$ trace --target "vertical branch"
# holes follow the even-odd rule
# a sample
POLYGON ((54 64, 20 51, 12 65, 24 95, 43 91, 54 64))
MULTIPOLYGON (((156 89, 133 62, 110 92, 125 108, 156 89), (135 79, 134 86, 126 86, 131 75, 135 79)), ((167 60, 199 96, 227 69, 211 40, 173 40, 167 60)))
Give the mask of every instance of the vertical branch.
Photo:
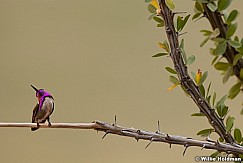
MULTIPOLYGON (((220 33, 219 37, 226 39, 226 35, 228 27, 228 25, 224 23, 222 18, 222 14, 217 11, 213 12, 207 7, 207 3, 202 3, 203 8, 204 10, 204 14, 209 21, 213 30, 217 28, 219 29, 220 33)), ((223 55, 227 60, 230 64, 234 64, 233 63, 234 58, 238 53, 235 48, 234 48, 229 45, 228 44, 225 52, 223 55)), ((233 66, 233 71, 235 75, 239 80, 243 81, 240 76, 240 71, 242 67, 243 69, 243 60, 241 59, 240 58, 236 65, 233 66)))
POLYGON ((171 53, 171 58, 173 62, 175 70, 176 70, 182 86, 184 86, 186 90, 191 97, 202 113, 204 113, 208 120, 220 137, 224 138, 226 142, 234 144, 236 144, 231 134, 226 132, 226 130, 225 126, 223 122, 216 113, 215 111, 209 104, 202 95, 199 90, 197 86, 193 81, 188 74, 187 68, 182 58, 180 47, 179 48, 178 34, 175 30, 173 19, 174 19, 174 14, 167 6, 165 2, 165 0, 159 0, 159 3, 161 11, 162 18, 164 19, 166 33, 170 45, 171 53))

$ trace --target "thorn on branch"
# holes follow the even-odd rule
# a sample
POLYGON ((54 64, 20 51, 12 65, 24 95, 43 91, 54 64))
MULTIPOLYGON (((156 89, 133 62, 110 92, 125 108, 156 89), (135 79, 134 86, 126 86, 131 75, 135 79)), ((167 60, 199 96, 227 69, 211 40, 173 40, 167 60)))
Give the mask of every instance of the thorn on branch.
POLYGON ((185 155, 186 151, 189 146, 187 145, 185 145, 185 148, 183 152, 183 157, 185 155))
POLYGON ((117 118, 115 114, 114 120, 114 124, 111 125, 115 126, 117 124, 116 121, 117 123, 117 118))
POLYGON ((215 122, 213 121, 211 121, 212 126, 214 126, 215 122))
POLYGON ((150 141, 145 147, 145 149, 147 149, 153 141, 153 139, 152 137, 150 141))
POLYGON ((136 136, 135 139, 138 143, 139 139, 138 136, 137 138, 136 136))
POLYGON ((166 138, 164 139, 169 139, 170 138, 169 134, 166 134, 166 138))
POLYGON ((189 32, 182 32, 184 33, 180 33, 179 32, 178 37, 183 35, 189 32))
POLYGON ((172 148, 172 144, 170 142, 169 144, 169 148, 172 148))
POLYGON ((216 145, 218 146, 219 145, 219 141, 217 140, 215 144, 216 145))
POLYGON ((213 140, 208 137, 207 136, 206 141, 217 144, 217 142, 213 140))
POLYGON ((179 14, 184 14, 188 12, 183 11, 185 12, 175 12, 173 13, 174 15, 179 14))
POLYGON ((102 139, 104 139, 110 132, 108 129, 103 136, 102 139))
POLYGON ((170 34, 171 34, 172 31, 171 30, 169 27, 166 27, 166 32, 170 34))
POLYGON ((211 111, 212 115, 215 111, 215 109, 210 109, 210 113, 211 111))
POLYGON ((206 145, 204 143, 201 149, 202 151, 204 149, 206 145))
POLYGON ((158 127, 157 125, 158 129, 155 133, 160 133, 160 121, 158 121, 158 127))
POLYGON ((204 102, 202 98, 199 98, 198 101, 200 104, 204 104, 202 103, 204 102))

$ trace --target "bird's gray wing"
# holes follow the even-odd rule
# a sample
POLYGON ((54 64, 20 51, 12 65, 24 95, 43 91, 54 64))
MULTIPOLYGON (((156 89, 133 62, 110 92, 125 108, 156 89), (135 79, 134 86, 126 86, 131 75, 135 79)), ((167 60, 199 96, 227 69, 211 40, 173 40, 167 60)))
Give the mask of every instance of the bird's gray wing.
POLYGON ((38 112, 39 106, 39 104, 38 104, 34 107, 32 117, 32 123, 35 123, 35 118, 38 112))

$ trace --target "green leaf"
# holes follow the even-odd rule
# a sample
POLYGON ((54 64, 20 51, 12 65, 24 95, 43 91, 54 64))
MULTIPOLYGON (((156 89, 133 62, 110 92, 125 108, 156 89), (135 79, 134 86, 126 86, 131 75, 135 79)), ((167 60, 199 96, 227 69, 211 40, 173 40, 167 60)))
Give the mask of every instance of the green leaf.
POLYGON ((235 66, 240 58, 242 57, 242 54, 237 54, 234 58, 233 62, 233 66, 235 66))
POLYGON ((228 39, 232 36, 233 36, 237 28, 237 23, 233 23, 235 24, 231 24, 227 30, 226 37, 228 39))
POLYGON ((211 95, 207 96, 206 94, 206 99, 209 104, 211 99, 212 96, 211 95))
POLYGON ((209 94, 211 86, 211 82, 210 82, 207 89, 206 98, 209 94))
POLYGON ((150 13, 156 13, 156 9, 157 10, 152 4, 149 4, 147 8, 150 13))
POLYGON ((220 43, 226 41, 224 38, 216 37, 218 38, 214 38, 213 41, 220 43))
POLYGON ((223 79, 223 84, 225 84, 228 80, 231 75, 232 75, 233 71, 233 67, 231 66, 230 66, 225 73, 223 79))
POLYGON ((234 122, 235 118, 230 116, 226 119, 226 131, 229 132, 230 132, 234 124, 234 122))
POLYGON ((220 31, 219 28, 215 28, 213 32, 214 37, 216 37, 220 35, 220 31))
POLYGON ((216 92, 214 90, 212 102, 213 106, 215 105, 216 97, 216 92))
POLYGON ((203 29, 199 31, 203 33, 203 36, 209 36, 214 32, 204 29, 203 29))
POLYGON ((241 131, 237 128, 235 128, 234 131, 234 138, 236 141, 236 142, 240 144, 242 141, 242 136, 241 131))
POLYGON ((166 40, 162 43, 159 42, 159 46, 167 52, 169 52, 170 51, 169 46, 167 41, 166 40))
POLYGON ((196 73, 192 71, 191 73, 192 77, 194 80, 195 82, 196 80, 196 73))
POLYGON ((201 15, 203 14, 201 13, 197 13, 193 15, 192 20, 194 20, 200 16, 201 15))
POLYGON ((202 32, 204 36, 212 36, 210 35, 214 32, 207 30, 200 30, 200 32, 202 32))
POLYGON ((207 95, 206 95, 207 97, 210 91, 211 85, 211 81, 208 85, 207 91, 207 95))
POLYGON ((222 111, 222 117, 225 117, 227 115, 228 111, 228 106, 223 106, 222 111))
POLYGON ((181 49, 181 53, 184 61, 187 66, 187 57, 185 52, 184 49, 181 48, 180 51, 181 49))
POLYGON ((221 105, 216 108, 217 110, 218 115, 222 118, 224 118, 228 112, 228 106, 222 105, 221 105))
POLYGON ((219 138, 218 140, 221 142, 224 142, 224 139, 220 137, 219 138))
POLYGON ((208 75, 208 71, 207 71, 203 73, 201 78, 198 84, 199 85, 203 84, 206 79, 208 75))
POLYGON ((182 39, 180 43, 180 48, 184 49, 184 39, 182 39))
POLYGON ((204 129, 198 132, 197 135, 201 135, 202 137, 206 137, 210 135, 214 130, 214 129, 209 128, 211 129, 204 129))
POLYGON ((158 53, 152 56, 153 57, 159 57, 169 55, 169 53, 158 53))
POLYGON ((148 20, 154 19, 152 18, 158 14, 156 13, 154 13, 148 17, 148 20))
POLYGON ((214 158, 215 158, 220 154, 217 150, 216 152, 212 153, 210 156, 214 158))
POLYGON ((188 20, 190 16, 190 15, 191 14, 187 15, 183 20, 182 17, 178 16, 177 21, 177 31, 181 31, 184 27, 188 20))
POLYGON ((177 19, 176 26, 176 30, 179 31, 180 31, 181 27, 180 27, 183 21, 181 16, 178 16, 177 19))
POLYGON ((220 105, 221 106, 217 106, 216 109, 219 116, 220 117, 222 118, 222 106, 220 105))
POLYGON ((234 41, 235 41, 239 42, 239 38, 240 37, 236 36, 234 37, 234 41))
POLYGON ((229 63, 222 62, 218 62, 214 65, 215 69, 219 70, 226 71, 230 65, 229 63))
POLYGON ((220 56, 215 56, 214 59, 213 59, 211 64, 213 65, 215 63, 219 57, 220 56))
POLYGON ((228 17, 226 21, 226 22, 228 25, 232 23, 231 22, 235 20, 238 14, 238 11, 237 10, 233 10, 233 12, 232 10, 228 17))
POLYGON ((181 82, 177 79, 177 78, 173 76, 169 76, 170 83, 171 81, 173 84, 177 84, 181 82))
POLYGON ((157 22, 161 24, 163 23, 164 25, 164 21, 160 18, 155 16, 152 18, 157 22))
POLYGON ((149 3, 153 0, 145 0, 145 3, 149 3))
POLYGON ((217 6, 216 5, 212 3, 208 3, 207 6, 212 12, 215 12, 217 10, 217 6))
POLYGON ((239 93, 240 91, 240 87, 241 89, 242 84, 243 83, 239 82, 237 83, 231 87, 231 90, 230 88, 228 98, 231 99, 235 98, 239 93))
POLYGON ((200 92, 204 98, 205 96, 205 89, 203 85, 202 84, 198 86, 200 87, 198 87, 200 92))
POLYGON ((211 37, 207 37, 201 42, 200 47, 202 47, 207 43, 210 38, 211 37))
POLYGON ((201 113, 194 113, 190 116, 205 116, 205 114, 201 113))
POLYGON ((243 69, 241 67, 240 72, 240 79, 243 79, 243 69))
POLYGON ((236 41, 228 40, 227 42, 233 47, 237 49, 237 48, 241 47, 242 44, 241 43, 236 41))
POLYGON ((170 67, 166 67, 165 69, 169 72, 173 74, 177 74, 177 72, 173 69, 170 67))
POLYGON ((226 41, 222 41, 224 42, 219 42, 215 50, 214 49, 214 54, 217 55, 221 55, 225 53, 227 46, 227 45, 226 41))
POLYGON ((225 20, 227 20, 229 15, 227 11, 225 10, 226 11, 222 11, 222 13, 221 13, 223 17, 225 22, 227 21, 225 20))
POLYGON ((232 1, 233 0, 218 0, 218 11, 220 11, 224 10, 228 8, 232 1))
POLYGON ((164 27, 164 24, 157 24, 157 27, 164 27))
POLYGON ((197 2, 202 3, 208 3, 210 1, 206 0, 196 0, 197 2))
POLYGON ((195 57, 196 56, 192 55, 188 57, 187 61, 187 65, 192 65, 190 64, 194 63, 195 59, 195 57))
POLYGON ((240 114, 243 115, 243 109, 242 107, 240 114))
POLYGON ((218 101, 216 106, 220 106, 225 104, 224 103, 226 100, 228 96, 228 94, 225 95, 218 101))
POLYGON ((168 6, 170 10, 173 10, 175 8, 175 4, 174 4, 173 0, 165 0, 166 5, 168 6))
POLYGON ((202 12, 200 14, 204 12, 203 5, 202 7, 201 3, 197 2, 195 3, 195 7, 198 11, 202 12))

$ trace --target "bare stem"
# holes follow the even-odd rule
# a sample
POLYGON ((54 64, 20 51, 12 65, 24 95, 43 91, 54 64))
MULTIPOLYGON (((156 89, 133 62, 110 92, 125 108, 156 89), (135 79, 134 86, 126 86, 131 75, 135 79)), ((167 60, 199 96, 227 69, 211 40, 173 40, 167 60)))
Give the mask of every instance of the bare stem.
MULTIPOLYGON (((91 123, 53 123, 49 128, 48 124, 40 124, 40 128, 47 128, 52 129, 56 128, 83 129, 91 129, 99 131, 105 132, 105 135, 112 134, 128 137, 135 138, 137 141, 141 139, 142 140, 146 140, 150 142, 146 147, 147 147, 153 142, 162 142, 164 143, 181 145, 188 148, 194 146, 206 149, 212 149, 217 150, 221 152, 225 152, 229 154, 243 154, 243 148, 240 146, 235 146, 231 144, 227 143, 222 143, 210 140, 211 141, 205 140, 198 140, 181 136, 174 135, 170 135, 166 133, 163 133, 159 131, 154 132, 141 130, 140 129, 130 128, 120 126, 113 124, 109 124, 105 122, 99 121, 98 120, 91 123)), ((25 128, 36 127, 36 123, 10 123, 0 122, 0 128, 2 127, 9 128, 16 127, 25 128)))

